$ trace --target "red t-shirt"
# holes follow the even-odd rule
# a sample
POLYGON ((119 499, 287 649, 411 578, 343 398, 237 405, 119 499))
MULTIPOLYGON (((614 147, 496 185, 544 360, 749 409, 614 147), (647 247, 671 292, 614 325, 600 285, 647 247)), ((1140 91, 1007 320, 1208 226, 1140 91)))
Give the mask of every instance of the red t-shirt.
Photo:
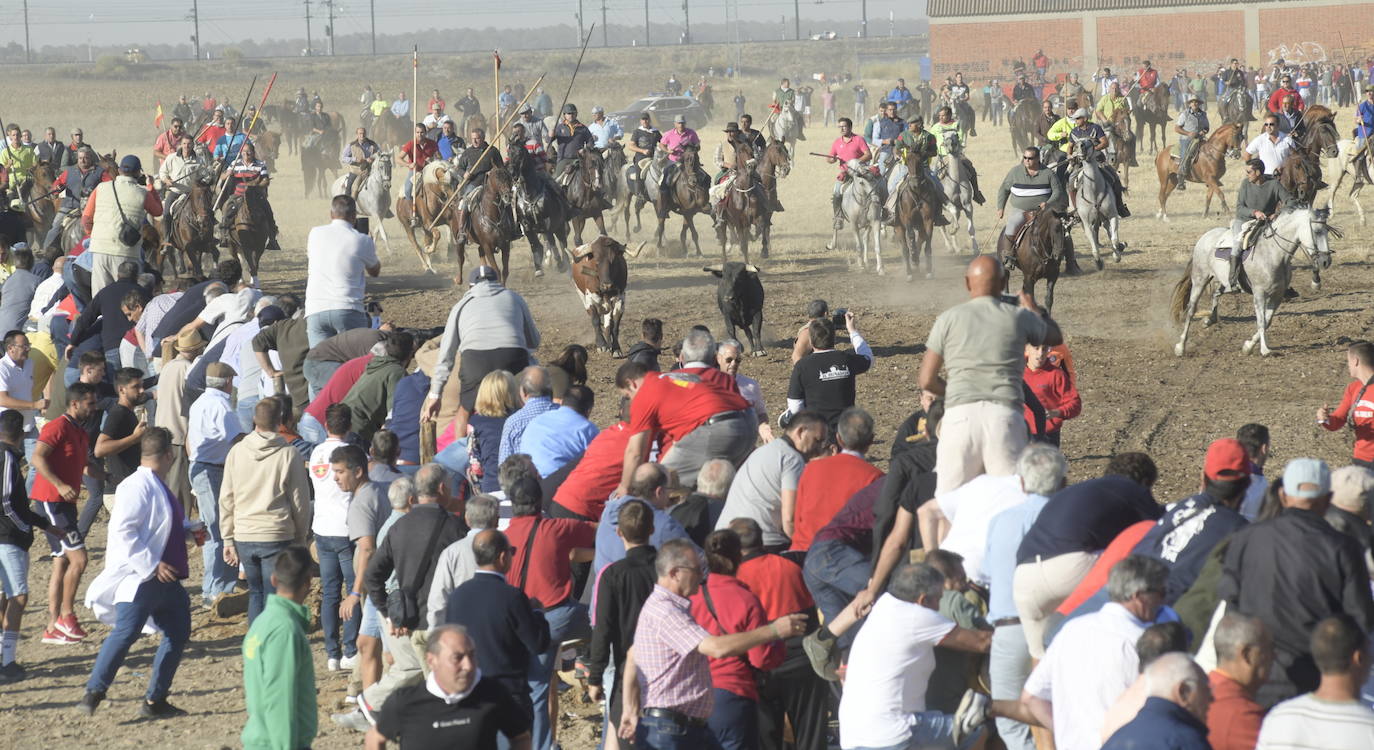
POLYGON ((1106 585, 1110 570, 1117 563, 1129 556, 1134 548, 1157 523, 1156 521, 1140 521, 1127 527, 1115 537, 1098 558, 1086 576, 1057 609, 1060 614, 1069 615, 1087 600, 1096 595, 1099 590, 1106 585))
POLYGON ((1365 391, 1358 404, 1352 403, 1364 384, 1355 379, 1347 385, 1340 404, 1333 412, 1330 419, 1321 425, 1330 431, 1339 431, 1349 422, 1353 424, 1355 437, 1353 459, 1365 461, 1374 461, 1374 385, 1365 391))
POLYGON ((845 453, 810 461, 805 467, 798 483, 791 551, 808 551, 817 532, 832 520, 854 494, 884 475, 882 471, 864 459, 845 453))
MULTIPOLYGON (((528 596, 537 600, 546 608, 561 604, 572 597, 572 578, 570 552, 576 548, 595 548, 596 522, 540 517, 533 545, 533 564, 522 589, 528 596)), ((525 548, 530 537, 531 526, 536 516, 520 516, 512 519, 505 533, 510 542, 515 548, 515 554, 506 580, 512 585, 519 586, 523 569, 530 559, 532 553, 525 548)))
POLYGON ((735 379, 717 368, 686 368, 663 373, 648 373, 631 404, 630 430, 632 434, 648 431, 667 435, 661 442, 661 451, 665 453, 671 445, 715 415, 727 412, 749 410, 751 405, 739 394, 735 379))
POLYGON ((304 410, 318 421, 321 425, 325 425, 325 412, 332 405, 342 400, 364 372, 373 355, 367 354, 344 363, 331 377, 325 386, 304 410))
MULTIPOLYGON (((89 446, 89 434, 66 413, 47 423, 40 432, 37 441, 53 448, 47 456, 48 465, 61 481, 71 487, 80 489, 82 475, 86 466, 89 446)), ((44 502, 68 502, 61 498, 57 490, 41 473, 37 473, 31 495, 33 500, 44 502)))
POLYGON ((438 152, 438 147, 436 142, 425 138, 421 140, 418 157, 414 155, 415 147, 415 141, 408 142, 402 148, 403 153, 413 158, 414 162, 414 170, 418 171, 422 170, 429 160, 435 157, 438 152))
MULTIPOLYGON (((691 613, 694 620, 712 635, 721 635, 745 632, 766 625, 769 621, 759 598, 744 584, 734 577, 713 572, 691 598, 691 613), (709 586, 712 607, 707 607, 703 590, 709 586)), ((756 701, 758 696, 753 670, 772 670, 781 664, 786 654, 785 644, 775 640, 749 650, 745 655, 710 659, 711 686, 756 701)))
POLYGON ((600 432, 587 447, 580 461, 560 486, 553 499, 558 504, 568 510, 588 518, 596 519, 600 517, 611 492, 618 486, 622 474, 625 450, 632 433, 627 422, 620 422, 600 432))
MULTIPOLYGON (((1023 370, 1023 380, 1032 391, 1046 411, 1056 409, 1062 412, 1062 416, 1054 418, 1045 417, 1045 431, 1049 433, 1060 429, 1065 420, 1074 418, 1081 413, 1082 405, 1081 399, 1068 373, 1062 366, 1047 362, 1038 370, 1032 370, 1028 367, 1023 370)), ((1036 423, 1029 406, 1023 405, 1024 416, 1033 435, 1036 423)))
POLYGON ((765 553, 745 558, 737 570, 737 578, 759 596, 768 621, 790 614, 807 612, 815 607, 814 601, 805 583, 801 566, 789 559, 778 554, 765 553))
POLYGON ((209 146, 213 147, 220 137, 224 136, 227 131, 225 127, 221 126, 210 125, 205 127, 200 136, 197 140, 209 146))

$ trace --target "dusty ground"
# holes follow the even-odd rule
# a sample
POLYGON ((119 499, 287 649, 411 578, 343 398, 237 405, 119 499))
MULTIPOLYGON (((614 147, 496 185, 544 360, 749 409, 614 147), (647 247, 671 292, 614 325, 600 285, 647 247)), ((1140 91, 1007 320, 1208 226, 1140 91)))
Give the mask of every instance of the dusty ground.
MULTIPOLYGON (((1124 222, 1122 233, 1130 248, 1123 261, 1060 283, 1055 313, 1074 353, 1085 410, 1063 431, 1073 479, 1091 478, 1116 451, 1141 450, 1152 455, 1162 471, 1157 497, 1176 500, 1195 489, 1206 444, 1250 421, 1266 422, 1274 432, 1272 476, 1288 458, 1312 454, 1339 463, 1350 454, 1349 436, 1324 432, 1313 423, 1314 408, 1337 400, 1346 381, 1341 344, 1369 335, 1369 234, 1345 214, 1347 237, 1334 242, 1337 261, 1320 293, 1309 289, 1304 271, 1295 285, 1303 296, 1282 308, 1271 329, 1274 357, 1243 357, 1239 345, 1253 331, 1248 300, 1224 300, 1220 327, 1195 330, 1188 357, 1176 360, 1171 349, 1178 335, 1166 307, 1196 236, 1222 221, 1201 217, 1202 191, 1195 188, 1171 200, 1172 225, 1153 220, 1155 181, 1151 169, 1134 173, 1131 203, 1138 217, 1124 222)), ((961 273, 968 254, 949 255, 937 238, 934 280, 903 281, 896 242, 884 238, 888 276, 852 271, 852 252, 828 252, 831 166, 803 156, 781 188, 787 212, 776 218, 773 258, 762 262, 768 356, 745 363, 745 373, 761 380, 770 408, 782 407, 790 368, 788 347, 808 301, 818 296, 854 311, 879 360, 873 372, 859 379, 859 401, 874 413, 884 442, 917 403, 915 380, 925 337, 937 312, 964 298, 961 273)), ((150 726, 132 721, 156 643, 140 642, 95 718, 80 718, 71 710, 107 628, 95 624, 89 643, 65 648, 39 644, 48 567, 37 552, 31 578, 34 591, 20 653, 32 676, 24 683, 0 689, 0 720, 17 747, 82 748, 94 745, 205 748, 235 746, 243 722, 239 653, 243 619, 215 623, 200 615, 172 697, 193 716, 150 726)), ((714 281, 700 266, 721 260, 713 239, 704 258, 665 259, 648 250, 632 267, 623 346, 630 346, 643 316, 662 317, 671 340, 699 321, 719 330, 714 281)), ((384 302, 386 319, 420 327, 440 324, 459 293, 445 280, 454 267, 447 262, 438 277, 421 275, 414 253, 402 239, 383 258, 383 277, 369 286, 384 302)), ((592 331, 566 277, 533 278, 528 251, 517 246, 510 285, 526 296, 545 335, 540 357, 551 358, 567 343, 592 344, 592 331)), ((301 200, 299 170, 285 158, 271 193, 283 230, 284 252, 267 258, 264 285, 270 291, 303 290, 303 241, 310 226, 326 221, 323 199, 301 200)), ((87 111, 80 123, 96 146, 149 153, 143 110, 106 120, 87 111)), ((345 692, 345 677, 325 674, 323 650, 315 633, 321 729, 315 748, 358 747, 360 737, 335 730, 327 718, 345 692)), ((990 198, 1013 159, 1006 130, 987 127, 969 148, 990 198)), ((601 397, 594 416, 602 424, 611 419, 615 359, 595 353, 590 364, 592 386, 601 397)), ((10 115, 35 126, 50 117, 61 128, 74 121, 77 104, 52 102, 10 115)), ((981 247, 991 249, 996 213, 985 205, 976 217, 981 247)), ((564 747, 591 748, 589 724, 572 720, 564 747)), ((804 150, 823 150, 833 135, 817 125, 804 150)), ((101 567, 103 527, 90 540, 95 553, 88 581, 101 567)), ((709 154, 720 137, 718 122, 702 133, 709 154)), ((1232 161, 1225 183, 1233 196, 1240 168, 1232 161)), ((749 81, 749 94, 757 101, 770 81, 749 81)), ((627 98, 622 88, 611 87, 606 100, 627 98)), ((886 444, 873 452, 881 463, 887 456, 886 444)), ((336 86, 341 95, 360 86, 336 86)))

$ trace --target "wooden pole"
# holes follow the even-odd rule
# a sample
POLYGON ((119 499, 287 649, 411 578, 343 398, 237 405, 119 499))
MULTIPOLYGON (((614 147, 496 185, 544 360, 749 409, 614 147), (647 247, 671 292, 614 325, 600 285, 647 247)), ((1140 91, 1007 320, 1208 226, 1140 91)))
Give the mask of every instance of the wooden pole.
MULTIPOLYGON (((413 149, 411 164, 411 175, 412 197, 415 192, 414 179, 416 175, 416 161, 419 155, 420 144, 415 140, 414 133, 416 128, 418 89, 418 45, 413 45, 412 69, 413 73, 411 106, 412 124, 411 132, 413 149)), ((412 211, 416 210, 412 198, 412 211)))
MULTIPOLYGON (((497 113, 497 119, 500 120, 500 95, 501 91, 500 82, 500 59, 498 50, 493 50, 494 88, 495 102, 494 109, 497 113)), ((492 144, 499 146, 499 140, 503 133, 499 131, 492 134, 488 141, 492 144)))

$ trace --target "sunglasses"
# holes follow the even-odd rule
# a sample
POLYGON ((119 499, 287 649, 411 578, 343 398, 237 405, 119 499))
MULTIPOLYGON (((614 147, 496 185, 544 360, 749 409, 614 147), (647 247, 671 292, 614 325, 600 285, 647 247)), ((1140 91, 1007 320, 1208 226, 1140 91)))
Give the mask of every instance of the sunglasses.
POLYGON ((741 358, 735 357, 725 357, 722 362, 728 363, 732 363, 739 362, 741 358))
POLYGON ((1264 124, 1263 122, 1263 127, 1276 127, 1277 123, 1271 122, 1265 122, 1264 124))
POLYGON ((1022 159, 1024 161, 1038 161, 1038 156, 1023 156, 1022 159))

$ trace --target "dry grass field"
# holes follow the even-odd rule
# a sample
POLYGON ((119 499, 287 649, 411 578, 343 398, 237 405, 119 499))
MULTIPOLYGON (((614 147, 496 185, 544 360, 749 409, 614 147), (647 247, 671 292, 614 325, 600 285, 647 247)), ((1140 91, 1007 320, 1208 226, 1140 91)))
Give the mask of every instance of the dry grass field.
MULTIPOLYGON (((1342 344, 1367 336, 1374 314, 1370 307, 1369 234, 1339 205, 1334 221, 1346 229, 1321 292, 1311 290, 1304 267, 1294 283, 1301 297, 1282 307, 1271 328, 1272 358, 1242 356, 1239 346, 1253 331, 1249 299, 1226 297, 1219 326, 1195 329, 1187 358, 1176 359, 1172 350, 1178 332, 1168 313, 1169 299, 1197 236, 1230 217, 1203 218, 1201 188, 1172 196, 1170 225, 1154 220, 1156 181, 1151 166, 1134 172, 1129 201, 1137 216, 1122 223, 1125 259, 1062 281, 1054 311, 1073 352, 1085 408, 1063 431, 1073 480, 1094 476, 1113 453, 1134 449, 1149 452, 1160 466, 1159 501, 1172 501, 1196 491, 1205 445, 1251 421, 1269 424, 1274 436, 1271 477, 1294 456, 1315 455, 1339 464, 1350 455, 1349 435, 1326 433, 1314 424, 1315 408, 1336 402, 1346 381, 1342 344)), ((896 238, 882 238, 887 276, 857 271, 850 244, 829 252, 831 165, 802 155, 780 189, 786 212, 775 217, 773 256, 761 261, 768 356, 746 362, 745 373, 761 380, 771 410, 784 405, 791 339, 813 297, 853 310, 878 357, 874 370, 859 379, 859 402, 874 412, 883 444, 873 454, 882 463, 896 425, 917 405, 916 376, 926 335, 937 313, 965 297, 961 271, 969 258, 964 237, 957 255, 936 238, 934 280, 904 281, 896 238)), ((152 726, 133 722, 155 644, 140 642, 95 718, 79 718, 73 710, 106 627, 95 625, 88 643, 64 648, 39 644, 48 568, 35 546, 30 612, 20 652, 31 678, 0 692, 0 718, 14 747, 235 747, 243 719, 239 651, 244 621, 211 622, 201 613, 172 698, 193 716, 152 726)), ((5 118, 31 128, 81 126, 96 148, 151 156, 153 104, 159 98, 169 110, 178 93, 232 95, 237 107, 249 78, 272 68, 261 65, 116 70, 113 77, 86 76, 87 71, 9 71, 0 84, 5 118)), ((705 231, 705 258, 668 258, 649 251, 632 263, 623 346, 631 345, 643 317, 662 317, 670 340, 700 321, 719 330, 714 280, 701 266, 721 261, 718 247, 705 231)), ((571 99, 586 111, 594 103, 617 109, 674 73, 686 82, 715 60, 685 59, 682 49, 589 51, 571 99)), ((383 253, 383 275, 368 287, 380 297, 387 319, 413 326, 438 325, 462 292, 447 281, 453 267, 446 260, 438 276, 426 276, 393 219, 391 254, 383 253)), ((299 86, 319 90, 327 105, 356 121, 356 98, 365 82, 386 93, 410 87, 408 60, 391 58, 380 61, 285 61, 272 98, 277 101, 299 86)), ((285 155, 278 163, 271 196, 282 230, 283 252, 265 257, 263 284, 268 291, 304 290, 304 242, 308 228, 328 220, 324 199, 303 200, 299 165, 285 155)), ((540 357, 551 358, 567 343, 592 344, 592 330, 567 278, 554 273, 535 279, 526 244, 520 240, 513 251, 510 285, 528 298, 545 337, 540 357)), ((848 70, 841 43, 766 47, 746 54, 745 71, 767 71, 739 81, 757 117, 779 73, 797 77, 812 69, 848 70)), ((452 101, 470 84, 491 104, 490 57, 470 55, 421 61, 420 99, 437 86, 452 101)), ((968 149, 990 200, 1014 159, 1007 130, 984 125, 968 149)), ((531 82, 543 71, 555 103, 566 86, 576 52, 507 59, 502 82, 531 82)), ((344 677, 323 673, 323 647, 318 650, 322 750, 359 747, 361 738, 337 730, 327 718, 344 692, 344 677)), ((611 421, 615 359, 594 353, 589 367, 599 424, 611 421)), ((995 207, 979 207, 976 224, 980 248, 992 250, 997 229, 995 207)), ((588 722, 568 718, 564 748, 594 747, 588 722)), ((826 150, 834 132, 815 124, 802 150, 826 150)), ((720 141, 726 105, 702 135, 708 155, 720 141)), ((90 579, 100 570, 103 529, 94 534, 90 579)), ((1231 161, 1225 182, 1233 198, 1241 167, 1231 161)), ((733 84, 717 84, 717 100, 724 105, 733 84)), ((1351 113, 1342 112, 1337 123, 1347 131, 1351 113)), ((892 82, 868 80, 875 93, 892 82)))

